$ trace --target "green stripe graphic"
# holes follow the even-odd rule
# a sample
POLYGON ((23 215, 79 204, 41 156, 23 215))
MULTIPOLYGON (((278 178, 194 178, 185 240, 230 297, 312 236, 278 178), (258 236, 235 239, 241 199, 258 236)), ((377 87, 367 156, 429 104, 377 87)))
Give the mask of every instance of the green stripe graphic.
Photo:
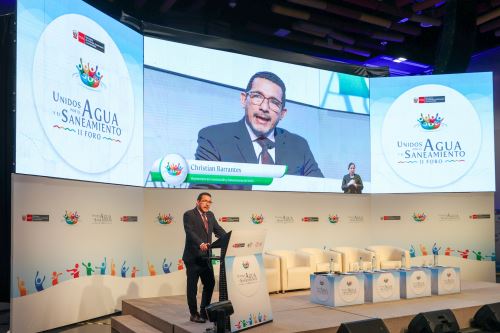
POLYGON ((185 182, 190 183, 220 184, 245 185, 270 185, 274 179, 271 177, 257 177, 239 176, 217 175, 195 174, 188 174, 185 182))

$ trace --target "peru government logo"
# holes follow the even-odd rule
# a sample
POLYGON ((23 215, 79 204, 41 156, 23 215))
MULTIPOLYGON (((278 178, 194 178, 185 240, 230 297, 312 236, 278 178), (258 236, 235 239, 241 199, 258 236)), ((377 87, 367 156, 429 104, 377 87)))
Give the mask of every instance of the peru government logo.
POLYGON ((158 223, 163 225, 167 225, 172 223, 174 219, 172 215, 170 213, 168 214, 163 214, 159 213, 157 217, 157 219, 158 223))
POLYGON ((100 84, 103 77, 102 73, 98 71, 98 67, 96 64, 95 68, 88 63, 84 65, 81 57, 80 59, 80 63, 76 65, 80 79, 86 86, 94 89, 98 88, 100 84))
POLYGON ((79 221, 80 216, 77 212, 77 211, 72 212, 70 211, 66 211, 64 215, 65 222, 70 225, 74 225, 78 223, 79 221))
POLYGON ((440 117, 438 112, 435 116, 431 116, 428 114, 427 116, 423 116, 422 112, 418 121, 422 129, 427 130, 434 130, 438 129, 441 125, 444 119, 444 118, 440 117))

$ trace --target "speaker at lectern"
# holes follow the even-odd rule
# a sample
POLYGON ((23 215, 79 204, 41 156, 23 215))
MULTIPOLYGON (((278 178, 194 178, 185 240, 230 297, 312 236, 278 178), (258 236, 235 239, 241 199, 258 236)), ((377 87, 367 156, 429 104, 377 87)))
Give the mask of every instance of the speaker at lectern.
POLYGON ((211 248, 221 248, 221 259, 219 282, 219 301, 231 300, 234 311, 230 318, 230 332, 236 332, 270 322, 273 320, 267 284, 262 252, 264 247, 266 230, 233 230, 212 243, 211 248))

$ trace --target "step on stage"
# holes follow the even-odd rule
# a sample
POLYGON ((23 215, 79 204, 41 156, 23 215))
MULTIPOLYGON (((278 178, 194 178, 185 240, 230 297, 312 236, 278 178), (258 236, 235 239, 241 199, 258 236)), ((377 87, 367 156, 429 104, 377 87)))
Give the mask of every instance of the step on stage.
MULTIPOLYGON (((270 296, 274 320, 270 323, 255 327, 248 331, 253 333, 310 332, 319 333, 336 332, 341 323, 381 317, 391 332, 398 333, 407 328, 410 321, 417 313, 445 309, 451 309, 456 317, 460 327, 465 328, 470 327, 469 322, 480 307, 486 304, 500 302, 500 284, 485 282, 474 282, 462 281, 462 292, 458 294, 428 297, 372 304, 368 304, 331 308, 311 303, 309 299, 310 290, 290 292, 270 296)), ((190 322, 185 296, 162 297, 127 300, 123 301, 122 312, 123 316, 112 318, 112 327, 119 332, 135 332, 139 333, 154 332, 185 333, 195 333, 204 332, 206 328, 213 327, 212 323, 198 324, 190 322)), ((214 294, 213 300, 217 299, 218 295, 214 294)))

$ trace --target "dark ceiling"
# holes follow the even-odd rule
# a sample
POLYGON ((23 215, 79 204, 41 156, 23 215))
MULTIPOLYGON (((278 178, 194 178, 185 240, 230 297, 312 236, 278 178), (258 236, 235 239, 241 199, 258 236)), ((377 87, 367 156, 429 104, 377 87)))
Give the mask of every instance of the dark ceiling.
POLYGON ((142 20, 173 28, 249 42, 339 61, 371 66, 390 65, 392 74, 399 75, 430 73, 440 61, 448 64, 456 56, 468 59, 470 55, 500 46, 500 0, 336 0, 263 0, 102 0, 87 2, 116 17, 121 11, 142 20), (407 61, 393 66, 393 58, 404 57, 407 61), (440 43, 442 39, 447 40, 447 44, 440 43))

